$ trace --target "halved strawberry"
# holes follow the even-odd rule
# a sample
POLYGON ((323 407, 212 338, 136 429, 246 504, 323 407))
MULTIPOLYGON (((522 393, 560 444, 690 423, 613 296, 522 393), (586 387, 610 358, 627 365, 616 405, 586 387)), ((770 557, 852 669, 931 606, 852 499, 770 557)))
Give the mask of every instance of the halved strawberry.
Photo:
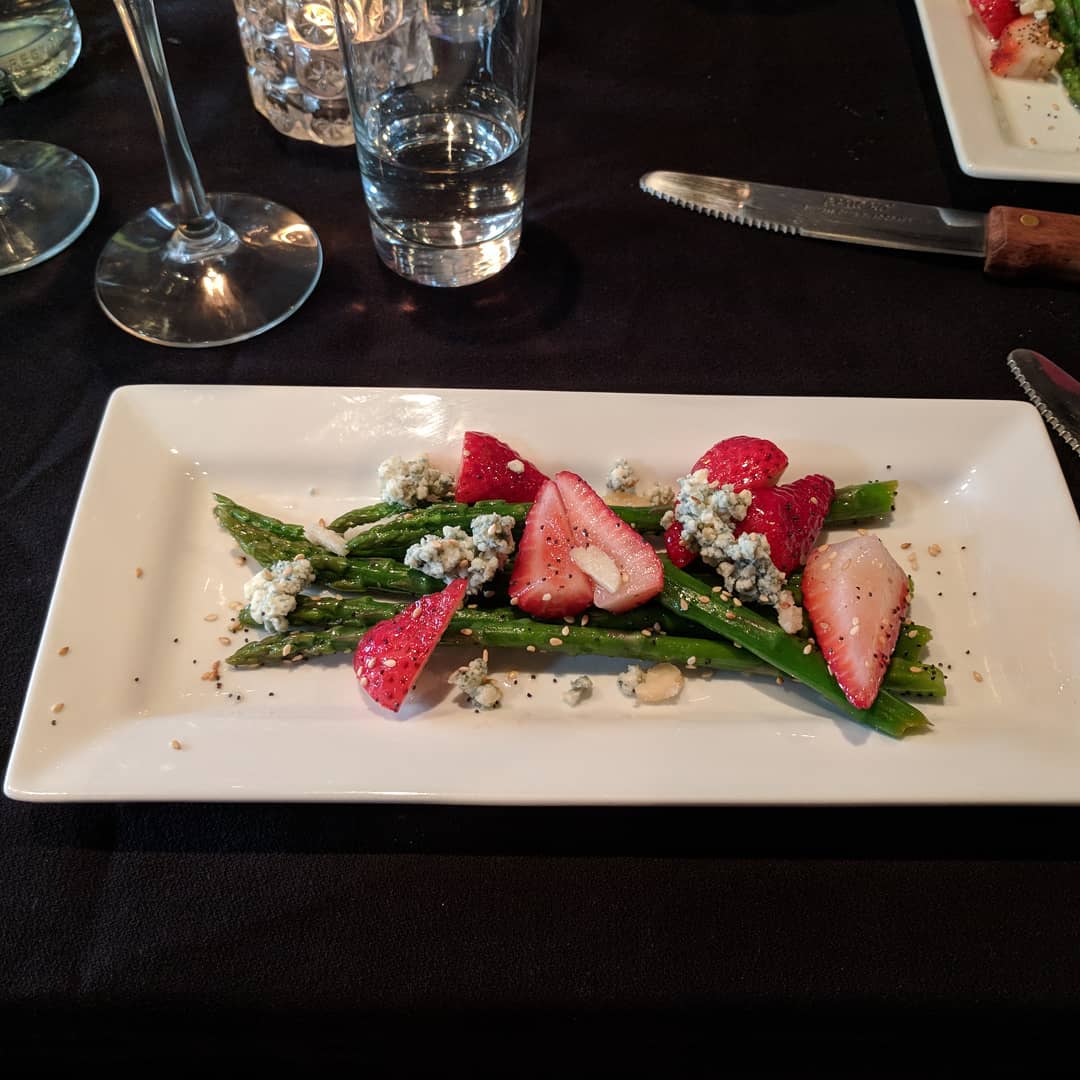
POLYGON ((540 488, 527 516, 516 554, 508 591, 523 612, 539 618, 559 618, 578 614, 592 603, 594 588, 592 581, 571 559, 573 542, 567 513, 555 482, 547 479, 540 488))
POLYGON ((626 611, 643 603, 660 592, 663 586, 663 571, 655 551, 643 537, 616 515, 581 477, 564 470, 556 475, 555 481, 567 513, 572 537, 571 559, 580 567, 584 568, 595 584, 593 602, 597 607, 614 612, 626 611))
POLYGON ((1008 23, 1020 17, 1020 11, 1015 0, 970 0, 971 7, 981 20, 992 38, 999 38, 1003 30, 1008 23))
POLYGON ((858 708, 868 708, 876 698, 907 611, 909 590, 907 577, 876 536, 866 535, 819 547, 808 558, 802 579, 802 600, 827 665, 851 704, 858 708))
POLYGON ((358 643, 354 656, 354 671, 361 686, 377 704, 397 712, 445 631, 454 613, 460 609, 465 597, 468 583, 466 578, 458 578, 439 593, 424 596, 392 618, 382 621, 369 629, 358 643))
POLYGON ((719 484, 733 484, 737 492, 746 489, 755 490, 760 487, 774 485, 788 464, 788 459, 785 453, 771 441, 756 437, 741 435, 721 440, 704 453, 695 463, 690 472, 707 469, 710 481, 719 484))
MULTIPOLYGON (((710 481, 719 485, 732 483, 737 491, 748 489, 755 491, 775 484, 787 466, 788 459, 785 453, 771 441, 757 437, 742 435, 727 438, 716 443, 697 459, 690 472, 706 469, 710 481)), ((681 568, 693 561, 697 554, 681 544, 682 531, 678 522, 673 522, 664 533, 665 547, 674 564, 681 568)))
POLYGON ((757 489, 753 494, 753 501, 745 518, 736 529, 737 536, 745 532, 756 532, 764 535, 769 541, 772 562, 784 573, 789 573, 802 564, 816 542, 835 492, 833 480, 819 474, 812 474, 788 484, 757 489))
POLYGON ((540 487, 548 478, 532 464, 523 458, 510 446, 491 435, 482 432, 468 431, 464 434, 461 460, 455 494, 458 502, 471 503, 481 500, 501 499, 513 502, 533 501, 540 487))
POLYGON ((1046 76, 1054 69, 1062 55, 1064 47, 1061 43, 1051 38, 1047 20, 1038 20, 1031 16, 1022 16, 1009 23, 1001 33, 998 45, 990 57, 989 65, 992 72, 1001 77, 1024 78, 1040 78, 1046 76))

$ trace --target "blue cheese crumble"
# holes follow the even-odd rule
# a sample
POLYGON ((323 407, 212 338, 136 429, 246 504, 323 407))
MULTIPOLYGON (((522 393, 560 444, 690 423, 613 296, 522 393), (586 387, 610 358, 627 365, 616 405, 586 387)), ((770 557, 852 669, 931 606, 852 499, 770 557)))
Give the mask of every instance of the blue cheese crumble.
POLYGON ((442 537, 430 533, 408 548, 403 561, 407 566, 448 582, 464 576, 469 582, 468 593, 476 593, 504 567, 515 546, 512 530, 516 520, 510 515, 487 514, 478 516, 471 521, 471 535, 459 527, 447 526, 442 529, 442 537))
POLYGON ((311 564, 305 556, 290 560, 281 560, 262 570, 244 584, 244 593, 252 618, 261 624, 268 632, 281 633, 289 628, 288 616, 296 607, 296 597, 303 589, 315 581, 315 574, 311 564))
POLYGON ((499 687, 490 680, 488 672, 487 655, 486 650, 482 657, 473 660, 468 664, 457 669, 449 676, 448 682, 459 690, 469 702, 478 708, 488 710, 496 708, 501 703, 502 693, 499 687))
POLYGON ((698 552, 704 561, 715 568, 723 580, 726 591, 743 599, 778 605, 786 576, 773 564, 768 539, 760 533, 747 532, 735 537, 735 525, 744 520, 753 499, 750 490, 736 492, 732 484, 719 485, 708 480, 708 470, 702 469, 679 480, 679 493, 672 518, 681 524, 683 545, 698 552))
POLYGON ((591 695, 593 688, 592 680, 586 675, 581 675, 573 678, 567 690, 563 693, 562 698, 565 703, 572 707, 576 706, 585 698, 591 695))
POLYGON ((431 465, 426 454, 421 454, 417 459, 405 460, 396 455, 381 463, 378 469, 382 500, 410 508, 426 503, 436 503, 451 500, 453 493, 455 478, 431 465))
POLYGON ((674 503, 676 495, 676 488, 672 485, 659 482, 654 482, 642 492, 643 497, 647 499, 650 505, 657 506, 670 505, 674 503))
POLYGON ((638 477, 632 465, 624 458, 618 458, 609 470, 606 480, 606 488, 613 492, 634 492, 638 483, 638 477))

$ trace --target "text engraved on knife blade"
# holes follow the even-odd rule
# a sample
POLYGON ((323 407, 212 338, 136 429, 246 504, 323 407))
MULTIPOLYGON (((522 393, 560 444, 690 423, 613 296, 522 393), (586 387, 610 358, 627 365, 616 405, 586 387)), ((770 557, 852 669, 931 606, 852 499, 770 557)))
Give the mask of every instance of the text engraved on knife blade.
POLYGON ((816 211, 827 216, 838 219, 865 221, 869 220, 897 224, 911 224, 916 220, 909 215, 896 211, 893 204, 872 199, 853 196, 831 194, 824 197, 819 206, 805 205, 807 211, 816 211))

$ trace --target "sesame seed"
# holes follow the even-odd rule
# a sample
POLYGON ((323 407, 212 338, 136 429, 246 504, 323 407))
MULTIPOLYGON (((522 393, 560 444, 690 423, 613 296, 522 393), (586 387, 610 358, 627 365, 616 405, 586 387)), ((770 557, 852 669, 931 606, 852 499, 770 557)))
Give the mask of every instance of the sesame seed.
POLYGON ((696 655, 693 655, 687 658, 686 665, 689 668, 693 668, 696 664, 696 655))
POLYGON ((70 651, 69 646, 65 645, 58 650, 58 655, 63 656, 67 655, 70 651))
POLYGON ((526 646, 526 652, 536 653, 536 646, 531 644, 526 646))
POLYGON ((828 550, 829 545, 827 543, 819 546, 817 549, 820 552, 824 552, 828 550))
POLYGON ((473 629, 465 627, 459 632, 463 636, 473 636, 473 629))
POLYGON ((388 668, 392 668, 396 666, 397 661, 392 658, 384 658, 382 662, 384 667, 388 668))
POLYGON ((972 674, 975 681, 979 683, 983 682, 983 677, 979 671, 973 671, 972 674))
POLYGON ((561 634, 565 637, 569 635, 570 631, 569 626, 564 626, 562 629, 561 634))
POLYGON ((647 628, 643 628, 640 632, 641 636, 648 637, 652 637, 652 631, 647 628))
POLYGON ((723 592, 723 586, 715 586, 712 589, 713 594, 723 592))
POLYGON ((367 687, 369 683, 369 678, 365 675, 361 675, 358 680, 361 687, 367 687))
POLYGON ((781 676, 777 676, 775 681, 777 686, 783 686, 784 680, 781 676))
POLYGON ((226 636, 219 636, 218 641, 221 645, 225 646, 229 646, 231 643, 231 639, 226 636))
POLYGON ((681 610, 684 611, 688 610, 690 604, 684 599, 680 599, 680 603, 679 605, 681 610))
POLYGON ((868 535, 868 531, 864 528, 859 528, 857 531, 858 535, 863 536, 868 535))
POLYGON ((583 627, 587 625, 589 621, 590 617, 588 614, 584 614, 581 619, 581 626, 583 627))
POLYGON ((518 597, 510 597, 510 606, 518 606, 518 597))
POLYGON ((232 601, 227 605, 228 609, 232 611, 236 611, 240 610, 243 606, 241 602, 237 601, 232 601))
POLYGON ((286 644, 282 650, 282 656, 286 657, 292 653, 293 649, 292 644, 286 644))
POLYGON ((804 655, 811 655, 813 647, 812 644, 807 644, 802 651, 804 655))
POLYGON ((735 597, 732 602, 735 607, 739 607, 743 606, 741 600, 737 597, 735 597))
POLYGON ((908 668, 911 673, 920 673, 924 671, 923 667, 917 665, 913 665, 908 668))
POLYGON ((204 616, 204 621, 211 622, 217 621, 219 616, 215 613, 210 613, 204 616))
POLYGON ((911 630, 907 632, 908 638, 915 639, 918 635, 918 630, 911 630))
POLYGON ((137 566, 134 572, 136 578, 141 578, 144 572, 142 568, 137 566))
POLYGON ((51 708, 52 713, 57 714, 64 710, 64 702, 58 702, 53 704, 51 708))
POLYGON ((724 614, 728 620, 733 620, 736 618, 735 611, 729 610, 724 614))
POLYGON ((912 546, 911 542, 904 542, 899 545, 902 550, 907 550, 912 546))
POLYGON ((177 739, 171 739, 169 746, 174 750, 182 750, 182 743, 177 739))
POLYGON ((551 637, 549 640, 549 644, 552 646, 562 646, 562 639, 558 637, 551 637))
POLYGON ((245 556, 241 555, 234 558, 235 564, 239 566, 244 566, 247 560, 245 556))
POLYGON ((928 554, 933 557, 939 556, 943 548, 938 544, 935 543, 928 546, 928 554))
POLYGON ((541 598, 543 603, 544 602, 546 603, 552 601, 552 594, 548 592, 543 594, 541 598))

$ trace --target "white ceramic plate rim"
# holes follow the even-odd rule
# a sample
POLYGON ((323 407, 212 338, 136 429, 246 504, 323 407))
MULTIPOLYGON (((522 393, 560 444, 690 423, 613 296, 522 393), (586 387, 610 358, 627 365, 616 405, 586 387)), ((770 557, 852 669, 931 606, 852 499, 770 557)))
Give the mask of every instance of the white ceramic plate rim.
MULTIPOLYGON (((1027 402, 594 394, 566 392, 324 387, 147 386, 120 388, 109 402, 82 489, 6 776, 7 795, 37 801, 395 801, 500 804, 832 804, 1080 802, 1080 682, 1075 673, 1080 627, 1071 595, 1050 591, 1058 567, 1080 564, 1080 526, 1043 423, 1027 402), (791 688, 725 684, 722 710, 703 705, 717 684, 659 719, 611 698, 571 715, 552 698, 474 721, 444 702, 404 723, 387 722, 364 703, 350 704, 347 723, 315 691, 338 694, 346 682, 308 665, 297 671, 313 682, 250 682, 246 695, 279 685, 279 699, 230 714, 220 694, 184 713, 102 707, 130 672, 104 667, 64 668, 86 648, 60 662, 56 650, 73 635, 91 643, 98 628, 90 613, 82 621, 77 597, 95 586, 95 562, 105 554, 119 562, 116 580, 134 586, 130 567, 155 555, 147 539, 127 541, 123 531, 97 543, 110 486, 170 480, 159 461, 184 470, 187 458, 166 458, 163 448, 178 429, 191 435, 191 457, 212 441, 222 458, 211 480, 187 471, 191 507, 209 508, 208 485, 242 474, 270 484, 286 459, 314 480, 328 443, 348 445, 368 464, 404 447, 384 443, 410 401, 416 425, 447 450, 466 425, 493 429, 511 441, 519 424, 526 454, 549 468, 556 453, 598 483, 597 471, 627 446, 624 429, 665 432, 656 454, 681 461, 720 415, 763 431, 771 417, 801 447, 800 472, 817 461, 845 460, 850 448, 836 433, 852 423, 887 447, 898 479, 905 481, 904 447, 930 478, 920 495, 916 470, 909 479, 911 507, 939 515, 929 533, 901 509, 888 539, 943 540, 951 549, 941 562, 970 586, 990 576, 964 564, 955 541, 978 534, 987 513, 1007 521, 995 492, 1023 483, 1040 508, 1047 558, 1032 565, 1024 584, 1039 594, 1038 611, 1023 602, 988 613, 982 600, 941 607, 930 622, 951 628, 952 658, 959 664, 960 627, 987 662, 987 681, 978 688, 965 677, 937 713, 934 735, 896 742, 840 719, 791 688), (547 443, 543 418, 555 408, 595 434, 582 436, 581 451, 547 443), (49 727, 48 710, 69 670, 78 670, 77 701, 59 717, 76 753, 49 727), (361 403, 383 426, 381 436, 330 422, 345 401, 361 403), (287 416, 310 418, 309 426, 265 446, 251 446, 254 432, 281 429, 287 416), (109 442, 123 420, 148 434, 143 454, 109 442), (192 752, 176 755, 167 748, 171 725, 183 721, 192 733, 192 752), (978 484, 946 513, 938 506, 940 493, 964 494, 971 460, 982 470, 978 484), (402 782, 402 754, 415 755, 421 781, 402 782), (234 443, 221 422, 236 416, 249 437, 234 443), (963 520, 958 537, 941 536, 941 521, 963 520), (348 773, 361 754, 369 771, 361 782, 348 773), (1030 642, 1045 634, 1050 659, 1030 642), (677 411, 687 430, 662 423, 677 411)), ((123 655, 141 649, 155 662, 171 645, 143 646, 147 613, 132 599, 112 622, 123 655)), ((141 580, 186 619, 184 637, 201 625, 200 605, 180 596, 158 572, 141 580)), ((162 538, 162 560, 174 556, 168 499, 157 514, 132 513, 130 525, 162 538)), ((204 568, 223 613, 227 592, 216 581, 228 560, 228 537, 211 535, 204 568)), ((989 570, 1006 571, 1010 545, 984 528, 989 570)), ((931 564, 924 556, 923 603, 933 609, 931 564)), ((848 466, 861 469, 868 459, 855 455, 848 466)))
MULTIPOLYGON (((985 74, 972 43, 968 17, 963 0, 915 0, 933 71, 959 167, 968 175, 978 178, 1072 183, 1080 179, 1080 153, 1073 159, 1065 153, 1051 154, 1010 144, 1001 130, 985 74)), ((1067 102, 1067 96, 1062 89, 1062 99, 1067 102)))

